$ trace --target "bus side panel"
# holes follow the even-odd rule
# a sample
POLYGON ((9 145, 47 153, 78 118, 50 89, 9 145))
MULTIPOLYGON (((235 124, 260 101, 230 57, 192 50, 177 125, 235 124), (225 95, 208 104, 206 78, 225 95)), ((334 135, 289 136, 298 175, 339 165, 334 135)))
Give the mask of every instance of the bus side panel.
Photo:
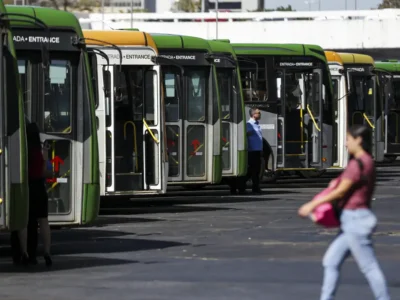
POLYGON ((84 185, 83 194, 84 203, 82 209, 82 224, 87 224, 92 222, 97 218, 100 206, 100 188, 99 184, 96 184, 92 183, 94 184, 86 184, 84 185))
POLYGON ((213 148, 214 152, 212 166, 212 184, 218 184, 222 179, 222 147, 221 143, 222 139, 222 131, 221 108, 221 104, 219 100, 219 93, 218 89, 217 76, 215 66, 212 66, 211 72, 212 76, 212 84, 213 88, 210 94, 212 97, 212 103, 213 111, 212 115, 213 133, 213 148))
POLYGON ((238 112, 237 116, 238 120, 237 131, 238 147, 237 151, 238 159, 237 165, 238 164, 237 172, 238 172, 237 176, 244 176, 247 174, 248 158, 247 152, 248 148, 247 141, 247 129, 245 108, 243 95, 242 88, 242 84, 240 71, 238 66, 237 74, 238 80, 238 88, 239 90, 237 98, 240 103, 238 106, 238 112))
POLYGON ((87 53, 82 54, 84 74, 87 76, 82 80, 87 80, 88 84, 86 85, 87 89, 82 92, 86 95, 83 105, 85 116, 89 116, 89 120, 86 120, 84 127, 84 144, 83 142, 84 152, 83 166, 84 172, 84 183, 82 197, 82 204, 81 208, 82 210, 81 223, 84 224, 90 223, 96 219, 98 215, 100 205, 99 162, 99 158, 96 119, 95 113, 94 92, 91 82, 91 70, 87 53))
POLYGON ((10 206, 9 215, 9 230, 13 231, 16 230, 20 230, 26 227, 27 225, 29 209, 28 196, 29 198, 28 191, 28 183, 26 182, 16 184, 11 184, 9 192, 9 198, 12 202, 10 206))
POLYGON ((329 168, 333 166, 333 159, 332 161, 333 153, 333 143, 332 145, 333 137, 333 129, 332 125, 324 123, 321 135, 322 133, 322 148, 323 146, 322 152, 323 156, 321 156, 327 160, 323 160, 323 169, 325 169, 329 168))
POLYGON ((247 150, 241 150, 243 151, 238 151, 238 177, 241 176, 245 176, 247 173, 247 169, 248 159, 247 150))
POLYGON ((12 40, 12 36, 9 32, 8 38, 10 52, 6 51, 6 68, 7 99, 11 100, 7 108, 9 117, 8 131, 7 135, 9 136, 8 143, 8 149, 7 153, 9 162, 10 185, 8 199, 9 199, 8 216, 8 226, 10 230, 20 230, 26 227, 28 221, 29 205, 27 165, 28 167, 26 136, 25 125, 24 106, 22 93, 18 78, 18 68, 15 55, 15 50, 12 40))

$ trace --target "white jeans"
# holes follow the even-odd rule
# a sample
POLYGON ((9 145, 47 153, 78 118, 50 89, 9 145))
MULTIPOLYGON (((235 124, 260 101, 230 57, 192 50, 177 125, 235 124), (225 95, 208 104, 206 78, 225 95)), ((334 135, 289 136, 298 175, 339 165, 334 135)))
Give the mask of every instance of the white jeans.
POLYGON ((333 300, 338 284, 340 268, 345 259, 352 254, 359 268, 366 278, 377 300, 391 300, 388 292, 385 278, 381 270, 375 255, 371 239, 371 235, 377 225, 377 220, 374 214, 368 209, 360 209, 356 210, 343 210, 341 217, 341 227, 342 231, 331 244, 325 254, 323 259, 324 275, 323 283, 320 300, 333 300))

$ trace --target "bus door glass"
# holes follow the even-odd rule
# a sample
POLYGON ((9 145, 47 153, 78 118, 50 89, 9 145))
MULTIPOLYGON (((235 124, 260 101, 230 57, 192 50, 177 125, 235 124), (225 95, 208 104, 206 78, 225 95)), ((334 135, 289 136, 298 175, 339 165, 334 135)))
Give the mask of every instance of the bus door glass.
POLYGON ((124 65, 121 67, 113 66, 113 100, 110 107, 111 119, 106 135, 107 139, 106 151, 107 161, 107 175, 110 179, 108 183, 108 191, 118 193, 148 190, 161 190, 161 166, 160 133, 159 94, 158 73, 151 68, 138 66, 128 66, 124 65))
POLYGON ((222 152, 223 172, 229 174, 233 173, 233 149, 235 148, 233 144, 234 140, 232 135, 234 131, 233 124, 234 126, 234 116, 236 111, 233 103, 237 103, 238 96, 236 92, 238 89, 236 85, 236 79, 235 70, 231 68, 217 68, 217 72, 220 96, 221 101, 222 121, 222 152))
POLYGON ((168 181, 181 181, 183 178, 182 162, 183 158, 182 149, 182 128, 183 124, 182 115, 183 102, 181 101, 182 97, 181 90, 182 82, 181 73, 178 67, 170 66, 162 66, 163 71, 165 112, 166 123, 167 149, 169 166, 168 173, 168 181))
POLYGON ((26 118, 37 124, 41 132, 41 141, 43 145, 43 152, 48 158, 46 162, 47 170, 50 175, 46 180, 46 184, 49 201, 49 221, 75 221, 75 199, 82 199, 82 190, 77 183, 79 174, 72 163, 79 150, 75 141, 77 132, 73 116, 75 112, 78 76, 78 59, 52 59, 47 73, 42 67, 40 53, 31 52, 21 56, 30 58, 26 60, 19 60, 18 64, 21 75, 21 85, 23 92, 26 118))
POLYGON ((349 108, 348 115, 350 119, 349 125, 364 124, 370 127, 373 133, 373 155, 377 161, 383 160, 384 142, 380 142, 382 134, 382 124, 380 124, 382 115, 378 108, 380 106, 377 100, 381 97, 377 97, 376 82, 376 77, 369 75, 358 76, 356 75, 350 75, 350 82, 352 89, 351 88, 350 100, 348 104, 349 108))
MULTIPOLYGON (((276 82, 276 88, 277 100, 276 104, 277 114, 277 133, 276 131, 277 139, 277 168, 285 168, 286 152, 286 124, 285 122, 287 109, 286 108, 286 103, 288 99, 286 84, 291 82, 286 80, 288 74, 282 70, 278 70, 275 74, 276 82)), ((291 93, 290 89, 288 93, 291 93)))
POLYGON ((387 119, 386 126, 386 133, 387 153, 400 153, 400 90, 400 76, 397 75, 390 79, 390 85, 388 85, 388 91, 386 94, 385 108, 387 119))
POLYGON ((169 162, 169 181, 206 180, 207 136, 207 123, 208 85, 210 67, 194 67, 186 68, 183 79, 179 68, 172 66, 163 67, 163 76, 165 92, 167 143, 169 162))
POLYGON ((340 122, 339 111, 339 101, 344 101, 344 99, 339 100, 340 96, 340 77, 338 76, 332 76, 333 98, 333 104, 334 120, 333 127, 334 125, 333 132, 334 136, 333 141, 334 145, 333 154, 333 159, 334 165, 338 165, 339 161, 339 150, 340 152, 339 145, 340 143, 338 139, 339 139, 339 126, 340 122))
POLYGON ((160 96, 160 67, 154 67, 151 69, 147 69, 144 73, 144 102, 143 109, 144 113, 143 122, 143 130, 142 134, 144 138, 143 148, 144 160, 145 185, 146 189, 166 192, 166 181, 164 177, 164 164, 162 163, 163 145, 164 138, 161 109, 160 96))
POLYGON ((323 165, 322 158, 323 121, 324 97, 322 70, 317 69, 312 72, 305 73, 305 102, 303 107, 304 111, 304 119, 306 128, 308 145, 307 154, 307 166, 312 167, 322 168, 323 165))
POLYGON ((302 101, 304 93, 302 89, 302 73, 299 71, 285 70, 284 83, 284 102, 280 111, 278 109, 278 118, 279 122, 278 131, 278 141, 281 140, 283 147, 284 163, 286 168, 294 166, 299 159, 301 160, 304 156, 303 144, 304 134, 302 126, 302 121, 303 117, 302 110, 302 101))
POLYGON ((210 67, 197 67, 193 68, 187 69, 185 73, 185 84, 186 98, 187 100, 185 108, 184 126, 185 146, 185 151, 184 155, 185 159, 185 171, 184 180, 205 180, 207 175, 206 170, 208 153, 207 137, 208 139, 207 129, 206 125, 208 121, 207 114, 209 82, 210 67))
POLYGON ((77 68, 70 63, 72 62, 65 60, 52 60, 49 71, 49 77, 45 76, 44 118, 43 127, 46 134, 52 135, 51 139, 45 139, 45 146, 47 143, 48 169, 53 172, 53 177, 46 180, 49 197, 49 214, 69 214, 73 212, 75 202, 70 200, 82 196, 75 194, 74 182, 75 178, 71 175, 75 153, 72 141, 77 128, 73 128, 73 100, 76 90, 73 86, 73 82, 77 82, 77 68))

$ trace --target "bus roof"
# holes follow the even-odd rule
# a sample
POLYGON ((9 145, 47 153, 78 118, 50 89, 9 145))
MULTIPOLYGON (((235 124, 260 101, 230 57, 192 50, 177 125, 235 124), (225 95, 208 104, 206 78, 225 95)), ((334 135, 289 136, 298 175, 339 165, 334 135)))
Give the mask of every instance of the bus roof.
MULTIPOLYGON (((12 13, 25 14, 39 19, 45 23, 49 27, 56 27, 64 29, 73 29, 81 38, 83 35, 81 29, 80 23, 75 15, 71 13, 66 11, 49 8, 29 6, 22 6, 6 5, 6 9, 8 13, 12 13)), ((19 26, 27 28, 38 28, 37 25, 31 23, 15 21, 11 21, 11 26, 19 26)), ((22 16, 17 19, 24 19, 24 17, 22 16)), ((32 19, 26 19, 32 22, 32 19)))
POLYGON ((343 61, 341 57, 337 52, 331 51, 325 51, 325 55, 329 63, 330 62, 335 62, 341 64, 339 65, 343 65, 343 61))
POLYGON ((89 39, 85 41, 87 45, 106 45, 109 43, 119 46, 147 46, 151 47, 156 50, 157 50, 156 44, 150 34, 144 32, 125 30, 83 30, 84 37, 103 41, 107 43, 105 43, 89 40, 89 39))
POLYGON ((235 59, 236 57, 236 55, 232 46, 229 42, 218 40, 209 40, 208 42, 213 53, 220 53, 231 54, 235 59))
POLYGON ((324 51, 321 47, 317 45, 297 44, 240 44, 234 43, 232 45, 236 54, 246 55, 275 55, 308 56, 313 56, 318 58, 326 62, 326 59, 324 51))
POLYGON ((151 33, 150 35, 152 36, 158 49, 166 49, 175 50, 173 49, 197 50, 211 52, 210 46, 207 40, 201 38, 189 36, 177 35, 167 34, 151 33))
POLYGON ((351 53, 338 53, 339 54, 343 62, 343 64, 367 64, 374 65, 375 63, 372 57, 368 55, 351 53))
POLYGON ((384 70, 388 72, 400 72, 400 62, 396 60, 387 60, 389 61, 384 61, 376 62, 375 64, 375 68, 384 70))

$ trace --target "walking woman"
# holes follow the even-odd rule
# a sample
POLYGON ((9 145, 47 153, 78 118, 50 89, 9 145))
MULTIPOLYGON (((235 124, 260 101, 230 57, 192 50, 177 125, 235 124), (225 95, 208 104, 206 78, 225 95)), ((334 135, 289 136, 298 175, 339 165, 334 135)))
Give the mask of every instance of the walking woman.
POLYGON ((47 149, 42 150, 39 129, 36 123, 30 123, 27 127, 28 157, 29 187, 29 218, 27 232, 28 237, 27 248, 30 263, 37 264, 36 254, 38 242, 38 222, 39 224, 44 246, 44 258, 47 266, 52 266, 52 261, 50 255, 51 236, 50 231, 50 227, 48 221, 48 197, 45 185, 45 181, 47 154, 47 149))
POLYGON ((309 202, 300 207, 299 216, 308 217, 319 204, 340 200, 345 204, 340 218, 341 224, 340 233, 328 248, 323 259, 324 277, 320 300, 333 300, 337 289, 340 268, 345 259, 351 254, 354 258, 360 270, 366 278, 377 300, 390 300, 385 279, 374 252, 371 237, 378 220, 370 209, 372 196, 374 191, 376 177, 373 159, 370 153, 372 142, 371 130, 367 126, 356 125, 348 129, 347 138, 347 148, 351 158, 347 167, 337 180, 341 180, 338 186, 330 193, 316 201, 309 202))

